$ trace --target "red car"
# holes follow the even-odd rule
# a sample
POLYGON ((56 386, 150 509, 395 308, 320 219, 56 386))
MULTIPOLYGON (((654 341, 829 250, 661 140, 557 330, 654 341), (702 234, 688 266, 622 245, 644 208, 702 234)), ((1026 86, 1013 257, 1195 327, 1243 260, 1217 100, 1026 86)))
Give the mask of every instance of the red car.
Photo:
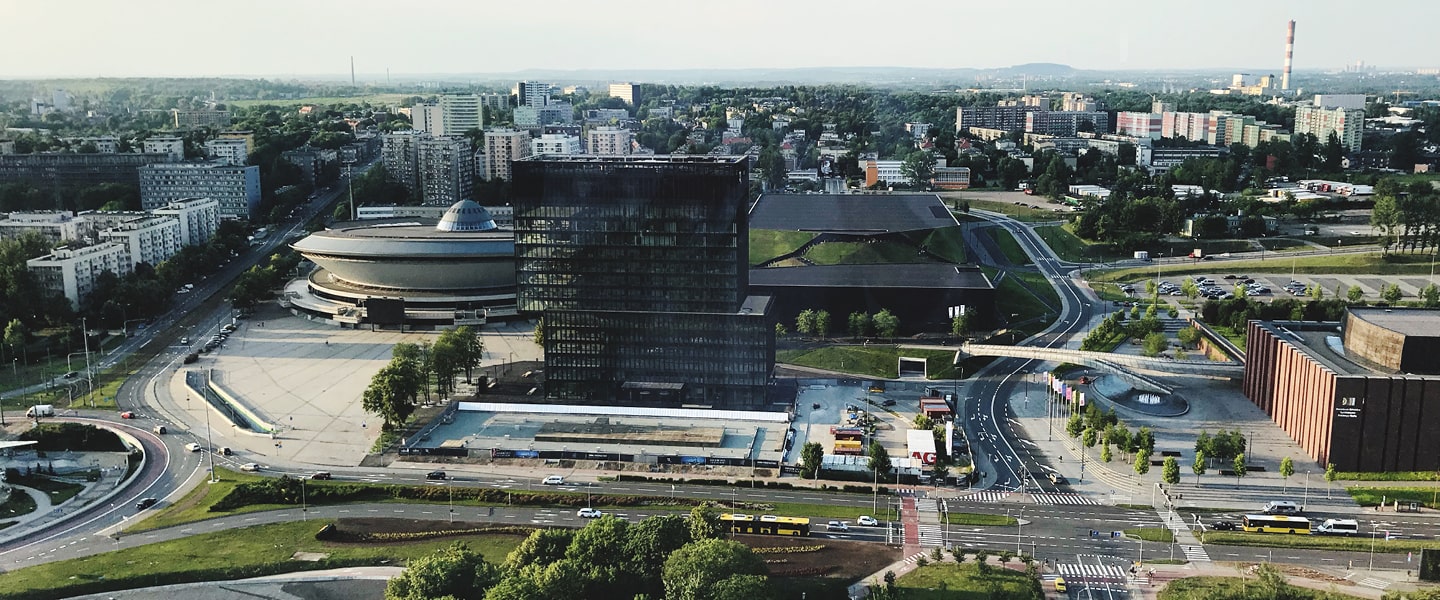
POLYGON ((135 417, 133 413, 129 411, 125 411, 119 414, 122 419, 134 419, 135 417))

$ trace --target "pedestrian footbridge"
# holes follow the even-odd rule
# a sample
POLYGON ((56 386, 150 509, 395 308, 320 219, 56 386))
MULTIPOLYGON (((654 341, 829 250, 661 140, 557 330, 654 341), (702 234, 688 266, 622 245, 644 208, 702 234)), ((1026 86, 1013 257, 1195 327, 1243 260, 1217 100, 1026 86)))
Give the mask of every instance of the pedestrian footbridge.
POLYGON ((1168 394, 1173 392, 1172 388, 1145 375, 1194 375, 1231 378, 1240 378, 1243 374, 1243 364, 1231 361, 1189 360, 1180 360, 1067 349, 964 343, 955 356, 957 363, 967 356, 993 356, 1030 359, 1078 364, 1111 372, 1131 382, 1135 387, 1168 394))

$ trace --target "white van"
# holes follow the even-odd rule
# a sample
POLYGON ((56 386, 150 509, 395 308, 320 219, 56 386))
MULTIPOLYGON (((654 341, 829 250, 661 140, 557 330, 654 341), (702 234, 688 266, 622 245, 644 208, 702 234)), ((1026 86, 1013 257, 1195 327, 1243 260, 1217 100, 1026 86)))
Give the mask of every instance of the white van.
POLYGON ((1300 507, 1292 501, 1271 501, 1266 504, 1263 510, 1264 514, 1275 515, 1293 515, 1301 513, 1300 507))
POLYGON ((1351 519, 1328 519, 1316 528, 1316 533, 1334 535, 1357 535, 1359 530, 1358 521, 1351 519))

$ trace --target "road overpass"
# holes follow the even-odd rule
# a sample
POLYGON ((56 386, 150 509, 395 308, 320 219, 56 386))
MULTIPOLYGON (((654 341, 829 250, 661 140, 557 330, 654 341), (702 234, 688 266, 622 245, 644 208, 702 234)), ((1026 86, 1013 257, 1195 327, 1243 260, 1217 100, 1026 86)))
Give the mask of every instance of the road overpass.
POLYGON ((1231 361, 1222 362, 1205 360, 1179 360, 1056 348, 967 343, 962 344, 957 353, 956 362, 967 356, 994 356, 1032 359, 1079 364, 1111 372, 1129 381, 1138 388, 1164 393, 1172 393, 1172 388, 1145 375, 1197 375, 1217 377, 1238 378, 1243 375, 1243 364, 1231 361))

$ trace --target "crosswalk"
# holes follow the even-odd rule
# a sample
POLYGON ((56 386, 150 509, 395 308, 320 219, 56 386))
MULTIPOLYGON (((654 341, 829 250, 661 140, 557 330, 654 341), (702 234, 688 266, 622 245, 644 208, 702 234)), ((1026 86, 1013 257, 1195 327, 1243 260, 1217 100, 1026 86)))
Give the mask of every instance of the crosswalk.
POLYGON ((911 555, 905 558, 903 562, 907 564, 913 564, 917 562, 919 558, 928 556, 926 552, 922 552, 911 555))
POLYGON ((1097 582, 1124 582, 1128 576, 1122 567, 1112 565, 1068 564, 1062 563, 1058 565, 1058 573, 1068 581, 1097 582))
POLYGON ((1389 586, 1389 582, 1385 580, 1376 578, 1367 577, 1361 579, 1356 582, 1359 585, 1370 587, 1383 590, 1389 586))
POLYGON ((1179 545, 1188 561, 1193 562, 1213 562, 1201 545, 1183 545, 1179 545))
POLYGON ((920 543, 922 547, 944 547, 944 531, 941 525, 936 523, 923 523, 918 524, 918 528, 920 543))
POLYGON ((1034 503, 1048 505, 1098 505, 1099 503, 1089 498, 1077 493, 1036 493, 1031 495, 1034 503))
POLYGON ((969 502, 992 503, 1004 502, 1014 493, 1010 491, 980 491, 964 496, 959 497, 958 500, 969 502))

